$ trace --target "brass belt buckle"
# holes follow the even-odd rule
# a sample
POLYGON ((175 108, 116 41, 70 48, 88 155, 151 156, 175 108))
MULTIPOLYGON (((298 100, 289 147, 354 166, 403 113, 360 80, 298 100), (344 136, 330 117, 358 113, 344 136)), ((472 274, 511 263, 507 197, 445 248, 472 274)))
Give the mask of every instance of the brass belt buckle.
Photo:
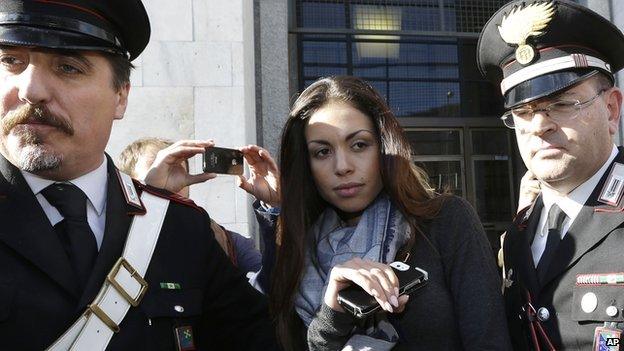
POLYGON ((134 307, 138 306, 144 295, 148 287, 148 283, 137 272, 129 263, 124 257, 120 257, 108 275, 106 279, 122 296, 127 301, 134 307), (137 296, 133 298, 119 283, 116 279, 116 277, 119 272, 122 266, 141 286, 141 287, 137 296))
POLYGON ((120 330, 119 326, 97 305, 95 304, 90 304, 85 314, 86 316, 90 313, 92 313, 98 317, 103 323, 115 333, 119 332, 120 330))

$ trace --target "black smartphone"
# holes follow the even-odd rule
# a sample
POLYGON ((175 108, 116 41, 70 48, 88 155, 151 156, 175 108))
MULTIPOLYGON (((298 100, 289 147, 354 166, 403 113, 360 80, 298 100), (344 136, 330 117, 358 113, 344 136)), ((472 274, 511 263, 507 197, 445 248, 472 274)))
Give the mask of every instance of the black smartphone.
MULTIPOLYGON (((376 311, 381 308, 377 301, 363 289, 359 286, 354 284, 338 293, 338 303, 347 311, 358 318, 364 318, 372 314, 376 311)), ((397 261, 390 264, 396 275, 399 280, 399 296, 412 293, 421 288, 428 282, 428 272, 418 267, 411 267, 406 263, 397 261)))
POLYGON ((226 148, 214 147, 210 147, 205 149, 203 160, 203 171, 206 173, 214 173, 236 175, 242 175, 244 170, 243 154, 240 150, 226 148))

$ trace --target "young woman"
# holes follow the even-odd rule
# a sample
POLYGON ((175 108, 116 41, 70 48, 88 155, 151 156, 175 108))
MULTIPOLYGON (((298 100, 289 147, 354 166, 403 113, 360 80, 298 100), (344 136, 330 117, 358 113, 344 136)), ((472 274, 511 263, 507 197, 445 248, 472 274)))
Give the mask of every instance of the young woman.
POLYGON ((277 254, 269 297, 277 323, 279 338, 286 349, 302 349, 302 339, 313 350, 337 350, 349 345, 356 349, 365 345, 373 349, 418 350, 504 350, 510 348, 498 277, 492 253, 480 222, 469 204, 458 197, 437 195, 428 187, 425 176, 411 161, 411 148, 398 122, 381 96, 368 84, 358 78, 342 76, 319 80, 306 89, 295 102, 283 131, 280 160, 279 189, 272 193, 265 190, 272 188, 261 181, 273 168, 268 153, 255 147, 244 148, 252 170, 252 180, 243 182, 242 187, 266 202, 274 202, 278 197, 281 208, 277 229, 277 254), (337 292, 351 285, 358 284, 378 300, 385 312, 362 324, 346 313, 337 302, 337 292), (429 284, 409 298, 397 296, 398 280, 387 264, 398 259, 429 272, 429 284))
MULTIPOLYGON (((251 179, 241 179, 241 187, 266 203, 281 207, 276 234, 276 252, 269 295, 280 341, 286 350, 339 350, 344 348, 382 350, 505 350, 510 348, 498 276, 490 247, 478 218, 468 202, 453 196, 436 194, 427 186, 426 177, 411 161, 411 148, 397 120, 380 95, 368 84, 358 78, 342 76, 322 79, 312 84, 295 101, 283 131, 279 170, 267 151, 254 145, 242 149, 250 166, 251 179), (359 285, 379 302, 384 310, 363 321, 351 317, 337 302, 337 292, 353 284, 359 285), (397 296, 399 283, 388 263, 399 260, 429 272, 429 283, 412 296, 397 296)), ((273 257, 265 257, 264 262, 271 262, 273 257)))

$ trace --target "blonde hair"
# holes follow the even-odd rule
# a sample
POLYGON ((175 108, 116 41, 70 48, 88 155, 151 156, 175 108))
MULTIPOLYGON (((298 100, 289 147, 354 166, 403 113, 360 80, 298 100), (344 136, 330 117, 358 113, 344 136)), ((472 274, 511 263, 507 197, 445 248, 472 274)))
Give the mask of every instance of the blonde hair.
POLYGON ((120 154, 116 162, 116 166, 123 172, 135 178, 137 177, 136 170, 135 170, 137 163, 141 156, 150 155, 154 156, 161 150, 173 144, 172 141, 160 138, 152 137, 148 137, 146 138, 142 138, 135 141, 128 145, 120 154))

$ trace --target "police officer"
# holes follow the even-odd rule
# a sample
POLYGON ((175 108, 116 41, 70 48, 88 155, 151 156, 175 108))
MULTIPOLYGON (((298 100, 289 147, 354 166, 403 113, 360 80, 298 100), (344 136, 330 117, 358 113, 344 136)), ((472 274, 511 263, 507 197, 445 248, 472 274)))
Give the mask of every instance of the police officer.
POLYGON ((507 233, 503 244, 504 294, 513 343, 518 350, 547 349, 590 350, 594 346, 601 350, 617 350, 624 325, 624 273, 624 220, 623 204, 624 150, 615 146, 611 140, 619 126, 622 93, 614 84, 614 74, 624 66, 624 35, 606 19, 582 6, 566 0, 548 1, 512 1, 493 15, 482 31, 478 45, 478 62, 482 73, 500 86, 507 111, 501 116, 505 125, 515 130, 520 153, 525 164, 540 182, 542 191, 532 205, 522 210, 507 233))
POLYGON ((214 239, 207 213, 189 201, 139 184, 120 174, 104 151, 114 120, 122 118, 128 102, 130 61, 138 56, 146 46, 150 33, 148 16, 140 0, 1 0, 0 8, 0 348, 14 350, 72 349, 145 350, 217 350, 274 349, 275 343, 265 301, 230 263, 214 239))

